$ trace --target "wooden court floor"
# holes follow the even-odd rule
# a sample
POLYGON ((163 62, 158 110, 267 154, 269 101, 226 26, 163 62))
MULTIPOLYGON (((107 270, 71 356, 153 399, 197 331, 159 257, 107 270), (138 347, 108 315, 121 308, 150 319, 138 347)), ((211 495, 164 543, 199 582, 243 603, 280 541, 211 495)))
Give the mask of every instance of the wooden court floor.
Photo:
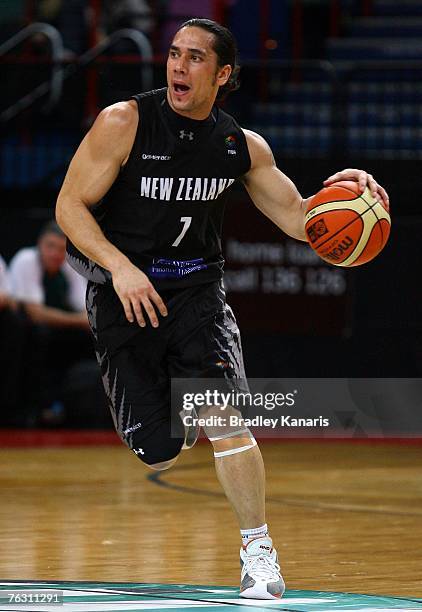
MULTIPOLYGON (((239 579, 238 560, 239 539, 237 525, 215 477, 210 446, 204 443, 184 453, 179 463, 155 482, 146 478, 150 473, 132 453, 122 446, 60 448, 0 449, 0 579, 120 581, 236 585, 239 579)), ((328 442, 263 443, 262 448, 267 470, 268 522, 279 553, 287 588, 353 592, 422 597, 422 446, 398 444, 367 444, 328 442)))

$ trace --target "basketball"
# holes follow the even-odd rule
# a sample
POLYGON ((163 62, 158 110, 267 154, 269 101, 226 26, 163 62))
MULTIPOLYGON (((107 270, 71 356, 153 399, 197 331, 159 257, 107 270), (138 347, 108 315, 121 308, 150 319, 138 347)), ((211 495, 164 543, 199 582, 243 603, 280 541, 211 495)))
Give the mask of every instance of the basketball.
POLYGON ((390 215, 381 203, 374 198, 367 187, 363 193, 360 192, 358 183, 351 181, 341 181, 323 189, 313 196, 309 202, 305 219, 305 229, 308 242, 314 251, 325 261, 334 265, 345 267, 361 265, 370 261, 378 255, 384 247, 388 239, 391 225, 390 215))

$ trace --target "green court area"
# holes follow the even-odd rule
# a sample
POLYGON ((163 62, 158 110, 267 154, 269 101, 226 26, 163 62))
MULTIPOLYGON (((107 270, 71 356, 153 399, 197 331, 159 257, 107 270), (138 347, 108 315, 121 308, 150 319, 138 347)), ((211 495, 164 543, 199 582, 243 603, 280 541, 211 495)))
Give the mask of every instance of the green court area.
POLYGON ((231 587, 175 584, 168 585, 162 584, 71 582, 44 582, 11 581, 0 583, 0 611, 71 612, 135 612, 145 610, 178 610, 199 609, 203 612, 210 610, 221 612, 229 612, 270 609, 291 612, 330 612, 334 610, 344 612, 378 612, 391 610, 405 612, 413 610, 422 610, 422 599, 330 592, 295 590, 287 591, 282 599, 278 601, 251 600, 239 598, 238 588, 231 587))

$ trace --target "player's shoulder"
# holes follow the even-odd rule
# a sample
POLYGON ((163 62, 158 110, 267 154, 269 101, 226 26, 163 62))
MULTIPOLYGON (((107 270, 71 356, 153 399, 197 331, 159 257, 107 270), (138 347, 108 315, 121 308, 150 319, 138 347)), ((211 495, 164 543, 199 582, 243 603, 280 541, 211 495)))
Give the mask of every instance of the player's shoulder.
POLYGON ((116 159, 121 166, 126 162, 131 151, 138 127, 139 120, 139 116, 137 104, 135 100, 128 100, 130 101, 119 102, 105 108, 101 111, 90 130, 88 136, 88 140, 91 144, 92 148, 116 159))
POLYGON ((96 120, 97 127, 105 127, 109 130, 119 130, 136 126, 139 118, 138 106, 135 100, 124 101, 118 102, 103 109, 99 114, 96 120))
POLYGON ((251 169, 261 166, 270 165, 274 165, 274 158, 270 147, 264 138, 259 134, 248 129, 242 128, 242 130, 245 136, 251 160, 251 169))
MULTIPOLYGON (((145 102, 147 101, 153 104, 155 99, 161 100, 166 96, 167 87, 137 94, 127 101, 121 101, 113 104, 103 109, 99 114, 96 121, 102 124, 106 124, 108 128, 115 128, 117 129, 135 127, 138 125, 140 112, 145 111, 145 102)), ((146 111, 148 114, 150 106, 146 106, 146 111)))

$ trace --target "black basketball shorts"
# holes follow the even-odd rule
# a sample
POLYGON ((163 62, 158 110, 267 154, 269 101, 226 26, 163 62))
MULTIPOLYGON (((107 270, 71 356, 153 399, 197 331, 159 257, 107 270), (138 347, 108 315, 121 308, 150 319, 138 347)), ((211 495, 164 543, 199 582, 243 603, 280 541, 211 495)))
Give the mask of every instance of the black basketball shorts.
POLYGON ((89 282, 87 290, 87 308, 90 325, 94 336, 96 356, 101 368, 103 382, 117 433, 128 446, 147 464, 154 464, 168 460, 178 455, 182 447, 184 431, 180 420, 180 436, 176 438, 171 426, 170 392, 172 378, 226 378, 245 379, 242 351, 239 331, 232 311, 226 302, 224 289, 220 280, 211 283, 180 290, 159 292, 168 309, 168 317, 159 316, 160 326, 154 329, 148 322, 145 328, 127 321, 122 305, 111 284, 101 285, 89 282))

